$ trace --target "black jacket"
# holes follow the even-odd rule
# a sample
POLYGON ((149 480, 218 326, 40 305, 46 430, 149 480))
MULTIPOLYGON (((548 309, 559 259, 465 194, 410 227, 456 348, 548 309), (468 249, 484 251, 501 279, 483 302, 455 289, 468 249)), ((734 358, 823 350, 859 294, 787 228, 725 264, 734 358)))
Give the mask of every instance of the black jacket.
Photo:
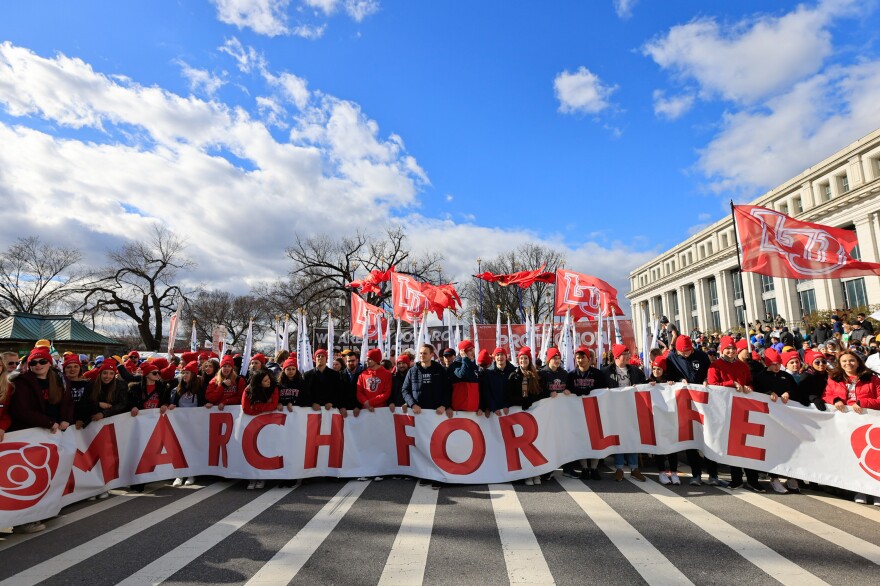
MULTIPOLYGON (((645 384, 647 379, 641 368, 628 364, 626 368, 630 379, 630 385, 645 384)), ((613 363, 602 369, 603 374, 605 374, 608 384, 608 388, 618 388, 620 385, 617 376, 617 366, 613 363)))
POLYGON ((401 390, 402 395, 407 404, 411 407, 417 405, 426 409, 435 409, 441 406, 449 407, 451 402, 451 389, 448 379, 448 371, 439 362, 432 362, 428 368, 423 368, 420 362, 416 362, 407 372, 401 390))
POLYGON ((670 351, 666 358, 667 362, 666 378, 670 381, 677 382, 684 380, 691 384, 702 384, 706 381, 709 367, 712 361, 709 358, 703 351, 695 349, 691 355, 686 358, 674 351, 670 351))
POLYGON ((524 375, 521 368, 517 367, 511 375, 508 380, 507 400, 508 406, 520 406, 523 410, 527 410, 535 403, 549 396, 549 393, 545 393, 544 387, 541 383, 540 371, 538 372, 537 381, 540 392, 534 395, 531 394, 523 395, 522 387, 524 375))
POLYGON ((343 393, 342 389, 343 385, 338 372, 327 366, 322 373, 316 368, 304 373, 303 378, 307 395, 312 402, 322 405, 330 404, 334 407, 339 408, 347 408, 347 404, 344 404, 343 393))
POLYGON ((481 409, 493 412, 508 407, 507 400, 507 392, 510 377, 516 369, 512 364, 508 362, 503 370, 498 368, 494 363, 489 367, 481 371, 480 378, 481 409))
POLYGON ((590 366, 587 371, 581 371, 576 368, 568 373, 568 388, 574 395, 583 396, 589 395, 593 390, 609 387, 607 378, 601 370, 590 366))

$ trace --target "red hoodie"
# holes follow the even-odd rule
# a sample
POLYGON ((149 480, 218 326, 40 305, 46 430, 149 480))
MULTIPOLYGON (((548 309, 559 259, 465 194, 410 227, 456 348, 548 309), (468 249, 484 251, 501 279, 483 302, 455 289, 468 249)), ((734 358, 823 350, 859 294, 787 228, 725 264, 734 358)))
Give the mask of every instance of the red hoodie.
POLYGON ((235 404, 240 404, 242 395, 246 385, 244 378, 237 375, 235 384, 229 386, 217 383, 216 379, 212 379, 207 388, 205 398, 208 403, 216 404, 223 403, 224 405, 235 404))
POLYGON ((386 406, 392 391, 392 377, 391 373, 381 366, 375 369, 365 369, 359 376, 357 383, 357 393, 356 395, 358 402, 362 404, 368 402, 373 407, 382 407, 386 406))
POLYGON ((738 360, 731 362, 722 359, 718 359, 712 362, 708 370, 707 381, 709 385, 721 386, 735 388, 737 383, 746 386, 751 385, 751 373, 747 364, 738 360))

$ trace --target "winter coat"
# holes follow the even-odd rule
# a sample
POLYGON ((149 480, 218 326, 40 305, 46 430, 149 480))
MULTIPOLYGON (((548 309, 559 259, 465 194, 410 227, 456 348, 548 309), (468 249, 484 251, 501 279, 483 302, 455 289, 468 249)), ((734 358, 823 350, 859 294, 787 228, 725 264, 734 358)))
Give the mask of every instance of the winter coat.
POLYGON ((460 411, 476 412, 480 407, 480 395, 478 369, 476 362, 465 356, 457 358, 450 368, 450 378, 452 390, 451 405, 454 411, 460 411))
POLYGON ((357 400, 362 405, 368 403, 372 407, 382 407, 386 406, 391 395, 392 387, 392 374, 382 366, 378 366, 374 369, 366 369, 360 374, 357 384, 357 400))
POLYGON ((240 404, 241 400, 241 396, 246 387, 245 379, 241 376, 237 376, 234 383, 226 386, 223 382, 219 383, 213 378, 208 386, 205 396, 206 402, 216 405, 219 404, 229 405, 240 404))
POLYGON ((43 428, 50 429, 56 423, 66 422, 71 425, 75 423, 74 407, 72 397, 65 387, 64 382, 56 370, 50 369, 48 373, 49 377, 56 376, 57 384, 62 391, 59 403, 55 405, 48 404, 48 391, 42 388, 39 380, 33 372, 22 373, 14 379, 15 391, 12 395, 9 405, 9 413, 11 420, 10 431, 31 428, 43 428))
POLYGON ((481 408, 493 412, 508 407, 507 400, 507 391, 509 378, 515 370, 514 366, 508 362, 503 369, 498 369, 494 363, 488 368, 483 370, 480 374, 480 382, 481 408))
POLYGON ((708 356, 701 350, 694 349, 691 355, 686 358, 677 352, 672 351, 667 354, 666 358, 667 364, 666 377, 669 381, 678 382, 685 380, 691 384, 703 384, 707 380, 708 372, 711 361, 708 356))
POLYGON ((857 404, 863 408, 880 409, 880 378, 872 374, 868 374, 855 381, 855 385, 851 393, 848 383, 833 380, 829 377, 823 398, 825 402, 832 405, 842 401, 848 405, 857 404))
POLYGON ((336 408, 346 408, 342 392, 343 384, 342 380, 338 372, 327 366, 322 372, 316 368, 304 373, 303 378, 305 386, 305 391, 309 401, 319 404, 323 406, 329 404, 336 408))
POLYGON ((426 409, 433 409, 450 406, 450 394, 451 389, 448 379, 447 370, 437 362, 432 362, 429 367, 425 368, 417 361, 407 372, 401 390, 404 399, 409 406, 419 406, 426 409))

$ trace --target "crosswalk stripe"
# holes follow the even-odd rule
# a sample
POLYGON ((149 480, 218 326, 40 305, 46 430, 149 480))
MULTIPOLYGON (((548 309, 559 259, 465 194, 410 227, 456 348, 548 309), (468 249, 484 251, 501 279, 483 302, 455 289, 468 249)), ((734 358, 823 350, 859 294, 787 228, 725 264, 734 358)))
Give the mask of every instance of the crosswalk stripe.
POLYGON ((423 582, 439 491, 432 488, 428 485, 423 486, 417 483, 379 581, 383 585, 417 585, 423 582))
POLYGON ((128 586, 138 586, 158 584, 164 581, 231 535, 290 493, 295 488, 275 488, 269 490, 200 533, 130 576, 118 584, 128 586))
POLYGON ((880 508, 872 505, 865 505, 856 503, 850 500, 825 495, 809 494, 805 492, 804 495, 819 501, 849 512, 854 513, 869 520, 880 523, 880 508))
POLYGON ((694 524, 735 551, 744 558, 781 583, 786 585, 801 586, 813 584, 827 584, 823 580, 786 558, 774 550, 739 530, 720 518, 698 506, 689 500, 649 480, 641 483, 628 477, 630 482, 694 524))
POLYGON ((677 584, 694 584, 676 566, 607 503, 581 481, 563 477, 556 479, 575 502, 593 521, 648 584, 654 585, 677 584))
POLYGON ((520 502, 512 485, 508 484, 489 484, 490 496, 503 550, 509 580, 510 584, 555 584, 546 561, 520 502))
POLYGON ((105 511, 124 503, 129 502, 141 495, 118 495, 106 499, 98 501, 94 504, 83 507, 72 513, 60 515, 56 518, 45 521, 46 529, 40 532, 31 534, 13 534, 8 540, 0 545, 0 552, 16 546, 35 538, 45 535, 59 529, 105 511))
POLYGON ((94 539, 34 566, 1 582, 0 586, 25 586, 35 584, 48 579, 85 560, 187 509, 224 490, 234 483, 230 481, 222 481, 210 485, 146 515, 140 517, 124 525, 99 536, 94 539))
POLYGON ((267 562, 246 584, 286 584, 290 582, 329 535, 371 482, 349 481, 310 521, 267 562))
POLYGON ((764 511, 791 523, 796 526, 868 560, 880 566, 880 547, 843 531, 790 507, 754 493, 739 490, 721 489, 725 492, 764 511))

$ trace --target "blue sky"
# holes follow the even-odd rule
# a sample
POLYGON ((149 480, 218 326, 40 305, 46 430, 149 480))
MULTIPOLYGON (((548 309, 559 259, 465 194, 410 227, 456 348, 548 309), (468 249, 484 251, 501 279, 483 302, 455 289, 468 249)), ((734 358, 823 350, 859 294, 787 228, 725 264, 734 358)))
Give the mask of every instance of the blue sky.
POLYGON ((628 271, 725 214, 728 198, 753 198, 880 126, 880 68, 877 2, 678 2, 605 0, 545 2, 415 2, 380 0, 193 0, 184 2, 6 2, 0 18, 0 198, 9 220, 0 245, 36 232, 100 259, 104 250, 161 223, 188 237, 198 266, 193 281, 240 291, 285 272, 284 248, 295 233, 346 232, 396 221, 409 226, 415 248, 443 247, 450 276, 463 278, 479 255, 487 259, 529 238, 561 249, 575 269, 607 279, 626 293, 628 271))

